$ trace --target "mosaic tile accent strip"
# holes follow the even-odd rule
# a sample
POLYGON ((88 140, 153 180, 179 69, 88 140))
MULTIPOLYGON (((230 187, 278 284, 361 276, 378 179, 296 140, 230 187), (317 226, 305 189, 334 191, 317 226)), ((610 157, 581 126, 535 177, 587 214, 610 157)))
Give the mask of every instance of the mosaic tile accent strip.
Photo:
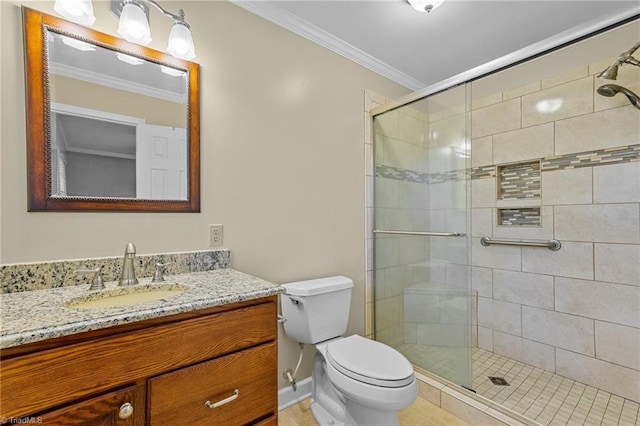
MULTIPOLYGON (((640 161, 640 144, 626 146, 555 156, 546 157, 541 159, 540 172, 585 167, 590 167, 640 161)), ((496 176, 496 166, 492 165, 463 170, 432 174, 382 165, 375 165, 376 177, 379 177, 425 184, 438 183, 454 180, 492 178, 496 176)))
POLYGON ((383 165, 376 165, 376 177, 398 180, 415 183, 430 184, 441 183, 449 181, 455 181, 467 179, 469 175, 469 170, 456 170, 431 174, 419 172, 383 165))
POLYGON ((410 182, 417 183, 421 183, 428 184, 430 181, 429 174, 405 169, 398 168, 390 166, 380 165, 376 164, 375 167, 376 177, 380 177, 385 178, 410 182))
POLYGON ((496 176, 496 166, 492 165, 491 166, 487 166, 472 168, 471 173, 471 179, 474 179, 492 178, 496 176))
POLYGON ((640 143, 634 145, 622 146, 618 147, 584 152, 560 156, 546 157, 542 159, 542 171, 547 171, 596 166, 640 161, 640 143))
MULTIPOLYGON (((92 281, 92 274, 77 274, 77 269, 94 269, 102 265, 102 272, 105 282, 115 281, 119 279, 123 260, 122 256, 100 258, 19 264, 0 265, 0 294, 88 284, 92 281)), ((135 260, 136 275, 138 278, 151 277, 155 270, 156 262, 170 263, 165 268, 165 274, 168 275, 230 268, 230 250, 208 250, 203 251, 145 255, 138 255, 135 260)))
POLYGON ((466 170, 458 170, 436 173, 429 175, 429 183, 431 184, 442 183, 450 181, 459 181, 464 180, 469 178, 470 174, 470 170, 468 169, 466 170))
POLYGON ((541 194, 540 181, 540 162, 536 161, 502 166, 498 168, 499 182, 499 199, 505 200, 524 199, 540 198, 541 194))
POLYGON ((506 226, 529 227, 537 227, 541 226, 541 219, 540 208, 512 208, 508 209, 498 209, 499 219, 499 225, 506 226))

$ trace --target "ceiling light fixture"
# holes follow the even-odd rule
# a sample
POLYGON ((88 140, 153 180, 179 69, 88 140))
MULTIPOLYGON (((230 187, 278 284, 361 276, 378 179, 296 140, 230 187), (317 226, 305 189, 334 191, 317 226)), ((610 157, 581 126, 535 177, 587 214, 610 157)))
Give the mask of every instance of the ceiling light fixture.
POLYGON ((421 12, 431 12, 443 4, 445 0, 406 0, 416 11, 421 12))
MULTIPOLYGON (((169 36, 167 50, 175 57, 186 60, 191 60, 196 57, 193 39, 189 26, 184 19, 184 12, 181 8, 177 15, 166 10, 154 0, 111 0, 111 9, 119 18, 118 34, 130 42, 146 45, 151 42, 151 37, 147 9, 143 6, 148 4, 153 6, 164 15, 173 20, 173 24, 169 36)), ((71 21, 85 25, 92 25, 95 20, 91 0, 55 0, 54 10, 58 13, 71 21)))

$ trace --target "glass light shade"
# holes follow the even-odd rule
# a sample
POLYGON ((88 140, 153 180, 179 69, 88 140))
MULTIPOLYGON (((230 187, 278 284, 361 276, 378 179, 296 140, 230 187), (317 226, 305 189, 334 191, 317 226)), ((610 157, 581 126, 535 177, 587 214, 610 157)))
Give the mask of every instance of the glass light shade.
POLYGON ((183 77, 185 76, 185 72, 180 70, 169 67, 162 65, 161 66, 161 72, 165 74, 169 75, 173 77, 183 77))
POLYGON ((119 21, 118 34, 127 40, 134 43, 145 45, 149 44, 151 42, 151 38, 149 24, 146 16, 142 7, 135 3, 131 2, 124 4, 119 21))
POLYGON ((406 0, 416 11, 423 12, 431 12, 443 4, 445 0, 406 0))
POLYGON ((119 53, 116 53, 117 58, 121 61, 131 65, 140 65, 144 63, 144 59, 143 61, 142 59, 118 52, 119 53))
POLYGON ((65 36, 61 36, 63 43, 68 46, 81 51, 95 51, 97 46, 80 40, 65 36))
POLYGON ((182 22, 174 22, 170 32, 167 49, 174 57, 186 60, 190 60, 196 57, 192 35, 190 30, 187 25, 182 22))
POLYGON ((82 25, 92 26, 96 19, 93 12, 93 9, 91 0, 56 0, 54 6, 54 11, 69 20, 82 25))

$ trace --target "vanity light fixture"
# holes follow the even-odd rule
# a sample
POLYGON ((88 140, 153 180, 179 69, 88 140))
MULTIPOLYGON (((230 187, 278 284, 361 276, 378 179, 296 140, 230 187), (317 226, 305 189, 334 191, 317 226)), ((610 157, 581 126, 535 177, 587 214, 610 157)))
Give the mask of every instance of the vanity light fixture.
POLYGON ((416 11, 421 12, 431 12, 443 4, 445 0, 406 0, 416 11))
POLYGON ((56 0, 54 6, 54 11, 68 19, 78 24, 91 26, 95 21, 92 4, 91 0, 56 0))
MULTIPOLYGON (((130 42, 145 45, 151 42, 151 37, 147 10, 144 5, 152 5, 164 15, 173 20, 173 25, 170 31, 167 49, 174 57, 190 61, 196 57, 193 39, 189 26, 184 19, 184 12, 181 8, 177 15, 166 10, 154 0, 111 0, 111 10, 119 17, 118 34, 130 42)), ((95 20, 91 0, 55 0, 54 10, 66 18, 74 22, 85 25, 92 25, 95 20)))
POLYGON ((119 18, 118 34, 128 41, 143 45, 149 44, 152 41, 148 19, 144 9, 139 3, 131 0, 125 0, 122 5, 119 18))

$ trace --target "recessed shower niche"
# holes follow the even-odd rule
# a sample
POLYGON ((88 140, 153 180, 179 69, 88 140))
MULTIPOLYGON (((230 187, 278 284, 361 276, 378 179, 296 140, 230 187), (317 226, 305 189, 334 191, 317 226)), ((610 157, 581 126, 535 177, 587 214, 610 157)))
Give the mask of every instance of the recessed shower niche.
POLYGON ((541 197, 540 162, 536 160, 500 166, 497 166, 498 188, 498 226, 541 227, 540 201, 541 197))

